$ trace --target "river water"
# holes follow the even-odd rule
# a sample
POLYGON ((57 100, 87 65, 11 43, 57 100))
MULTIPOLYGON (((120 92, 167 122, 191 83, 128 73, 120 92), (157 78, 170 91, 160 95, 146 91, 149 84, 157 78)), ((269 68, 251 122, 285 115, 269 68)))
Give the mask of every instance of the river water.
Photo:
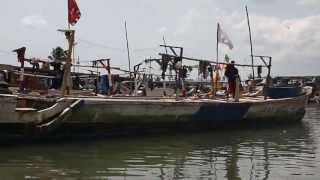
POLYGON ((0 179, 6 180, 35 179, 59 179, 63 180, 90 179, 94 180, 103 179, 144 179, 148 180, 157 179, 250 179, 320 179, 320 107, 312 106, 307 108, 307 113, 301 124, 280 127, 231 130, 222 130, 214 132, 203 132, 189 134, 185 133, 165 135, 154 135, 146 137, 132 137, 80 141, 78 138, 75 142, 71 139, 62 142, 12 143, 1 145, 0 154, 0 179))

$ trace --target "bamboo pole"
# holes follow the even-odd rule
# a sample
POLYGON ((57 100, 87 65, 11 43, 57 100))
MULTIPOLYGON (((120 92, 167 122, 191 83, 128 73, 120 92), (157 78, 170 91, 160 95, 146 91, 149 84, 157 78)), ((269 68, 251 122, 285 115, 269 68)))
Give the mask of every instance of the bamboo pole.
MULTIPOLYGON (((216 61, 218 65, 219 62, 219 33, 220 25, 221 24, 217 23, 217 35, 216 39, 217 37, 216 46, 216 61)), ((215 81, 213 76, 214 70, 213 68, 211 73, 212 89, 212 94, 213 98, 215 97, 217 90, 217 88, 218 82, 215 81)))
MULTIPOLYGON (((130 73, 131 71, 131 61, 130 54, 129 43, 128 38, 127 25, 125 20, 125 29, 126 41, 127 51, 128 61, 129 69, 128 67, 129 71, 130 73)), ((131 72, 129 76, 131 77, 131 72)))
POLYGON ((65 30, 65 35, 68 41, 69 46, 68 53, 67 61, 65 65, 64 66, 64 70, 62 86, 62 94, 63 96, 72 94, 71 93, 72 87, 71 71, 72 53, 74 42, 75 31, 73 30, 67 30, 66 32, 65 30))
MULTIPOLYGON (((204 59, 201 59, 189 57, 182 57, 182 59, 193 61, 199 61, 197 62, 201 61, 206 62, 213 64, 227 65, 228 63, 219 62, 217 63, 216 61, 204 59)), ((234 64, 235 66, 246 67, 252 67, 252 65, 244 64, 234 64)), ((176 57, 177 56, 171 55, 168 54, 168 56, 172 57, 176 57)), ((261 65, 253 65, 253 67, 257 67, 261 65)), ((269 66, 263 65, 260 66, 264 67, 268 67, 269 66)), ((163 55, 163 53, 159 53, 159 55, 163 55)))
POLYGON ((216 50, 216 61, 218 64, 219 60, 219 31, 220 25, 221 24, 217 23, 217 35, 216 50))
POLYGON ((240 94, 240 80, 238 76, 236 79, 236 87, 234 97, 235 102, 239 102, 240 94))
POLYGON ((252 65, 252 70, 253 80, 255 79, 254 66, 254 60, 253 51, 252 36, 250 22, 248 11, 247 5, 245 8, 246 10, 247 20, 249 32, 250 44, 251 55, 252 65))
MULTIPOLYGON (((163 85, 163 95, 166 96, 166 86, 165 77, 165 73, 164 71, 163 85)), ((167 55, 168 53, 168 51, 166 45, 167 47, 166 43, 165 36, 163 36, 163 42, 165 46, 165 51, 167 55)), ((162 63, 164 63, 163 61, 162 63)))

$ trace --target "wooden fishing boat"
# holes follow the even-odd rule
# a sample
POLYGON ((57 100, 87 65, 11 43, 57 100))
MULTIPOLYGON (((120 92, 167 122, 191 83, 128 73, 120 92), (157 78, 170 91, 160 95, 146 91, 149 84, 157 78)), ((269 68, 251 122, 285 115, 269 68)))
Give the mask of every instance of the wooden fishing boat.
MULTIPOLYGON (((237 94, 233 100, 223 97, 215 96, 214 90, 216 85, 212 86, 211 97, 207 97, 189 96, 185 94, 186 86, 185 79, 180 75, 181 67, 176 69, 176 79, 175 83, 176 90, 175 94, 182 97, 170 96, 155 97, 139 96, 137 92, 141 84, 148 90, 148 79, 142 80, 134 78, 134 88, 133 93, 128 96, 117 97, 112 95, 86 96, 76 95, 70 93, 71 85, 63 84, 61 94, 52 98, 44 96, 32 96, 27 94, 5 95, 0 93, 0 128, 5 125, 18 126, 27 129, 28 134, 46 134, 52 132, 56 132, 62 129, 73 130, 83 133, 91 131, 114 134, 125 132, 132 132, 154 131, 154 129, 171 129, 175 131, 186 128, 198 129, 199 127, 212 128, 224 126, 227 127, 236 127, 240 125, 251 124, 295 123, 301 120, 304 115, 307 98, 306 94, 301 92, 299 88, 289 87, 273 87, 270 82, 271 57, 259 56, 263 61, 264 65, 268 70, 266 81, 263 85, 264 91, 261 96, 256 95, 252 96, 239 95, 239 80, 237 80, 237 94), (268 58, 270 63, 268 63, 262 58, 268 58)), ((174 64, 183 60, 190 60, 200 62, 206 62, 206 64, 227 64, 206 60, 182 57, 183 47, 164 46, 170 47, 174 55, 166 54, 161 54, 163 63, 167 59, 174 64), (180 49, 180 57, 175 54, 174 48, 180 49)), ((107 59, 107 65, 103 64, 102 60, 98 60, 108 72, 109 87, 113 86, 111 79, 110 66, 109 59, 107 59)), ((136 71, 132 73, 138 75, 145 75, 136 71)), ((236 64, 240 66, 252 67, 252 65, 246 65, 236 64)), ((164 89, 167 84, 163 82, 164 89)), ((70 78, 70 73, 66 79, 70 78)))
POLYGON ((82 129, 84 134, 86 130, 98 129, 106 133, 118 133, 130 130, 149 130, 165 128, 170 128, 176 130, 183 127, 188 128, 196 128, 200 127, 213 128, 223 126, 227 126, 234 127, 239 125, 254 124, 292 123, 300 121, 304 115, 307 97, 304 93, 298 96, 285 98, 274 99, 268 98, 266 101, 263 96, 239 98, 239 102, 230 101, 226 99, 193 99, 189 98, 179 99, 172 98, 112 97, 66 97, 58 99, 53 99, 34 97, 19 97, 15 95, 0 95, 0 125, 17 125, 24 128, 28 128, 33 133, 46 133, 53 132, 61 127, 72 127, 72 129, 82 129))
MULTIPOLYGON (((183 66, 182 61, 187 60, 199 62, 205 64, 205 71, 213 70, 213 66, 228 65, 228 62, 222 62, 184 57, 182 47, 164 45, 160 46, 171 49, 172 53, 160 54, 162 58, 154 60, 161 63, 163 88, 166 89, 165 74, 169 62, 175 72, 174 89, 175 96, 167 97, 155 97, 139 96, 138 91, 141 86, 146 90, 152 77, 148 79, 149 73, 139 71, 139 67, 142 63, 135 66, 134 72, 128 71, 129 81, 135 85, 130 90, 129 96, 116 97, 112 96, 113 83, 110 63, 110 59, 102 59, 94 61, 95 67, 100 63, 109 75, 104 84, 108 85, 107 96, 79 96, 72 94, 71 60, 72 48, 74 44, 74 30, 63 30, 69 44, 68 56, 64 65, 64 71, 62 80, 61 95, 51 98, 38 96, 20 95, 0 95, 0 127, 6 125, 14 125, 31 130, 31 134, 44 134, 58 131, 64 128, 68 131, 81 129, 81 134, 89 131, 110 133, 151 131, 155 129, 168 129, 179 130, 183 128, 194 128, 203 127, 207 128, 224 126, 231 127, 247 124, 293 123, 300 121, 304 115, 307 98, 306 94, 295 88, 285 88, 273 87, 270 82, 271 56, 250 56, 263 60, 261 65, 249 65, 233 64, 242 67, 258 68, 258 76, 262 77, 260 69, 264 67, 268 69, 265 83, 263 84, 264 90, 263 96, 240 96, 240 80, 238 76, 236 82, 237 89, 233 100, 224 97, 216 97, 217 82, 211 74, 211 97, 199 97, 186 94, 186 86, 187 68, 183 66)), ((21 62, 20 79, 22 86, 24 82, 24 67, 21 62)), ((21 56, 18 54, 19 62, 25 61, 24 55, 25 47, 21 56)), ((147 64, 153 61, 149 59, 142 61, 147 64)), ((21 92, 23 94, 24 87, 20 86, 21 92)))

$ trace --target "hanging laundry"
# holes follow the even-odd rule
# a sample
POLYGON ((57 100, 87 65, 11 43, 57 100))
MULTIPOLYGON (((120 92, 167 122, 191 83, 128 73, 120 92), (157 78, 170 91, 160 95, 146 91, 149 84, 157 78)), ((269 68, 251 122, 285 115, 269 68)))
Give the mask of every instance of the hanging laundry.
POLYGON ((204 79, 207 79, 208 75, 209 75, 208 70, 209 65, 210 67, 210 63, 205 61, 200 61, 199 64, 199 75, 202 74, 204 79))
POLYGON ((258 66, 257 68, 258 78, 261 78, 262 70, 262 66, 258 66))
POLYGON ((226 53, 225 56, 225 62, 228 63, 229 63, 230 59, 228 55, 226 53))
POLYGON ((171 61, 171 57, 167 55, 162 55, 161 67, 162 73, 162 79, 165 79, 165 74, 167 70, 169 62, 171 61))
POLYGON ((26 47, 23 47, 16 49, 11 52, 16 52, 17 54, 17 56, 18 62, 23 63, 24 63, 25 57, 26 47))
POLYGON ((208 69, 209 74, 212 79, 213 77, 213 72, 214 68, 211 66, 209 66, 208 69))
POLYGON ((181 70, 180 68, 179 75, 182 79, 185 79, 187 77, 187 73, 188 71, 187 66, 183 66, 181 70))
POLYGON ((175 70, 181 69, 182 67, 182 58, 180 57, 174 57, 174 62, 173 63, 175 70))
POLYGON ((193 68, 192 66, 187 66, 188 71, 191 72, 192 72, 193 68))
POLYGON ((219 70, 215 71, 214 70, 213 76, 213 80, 216 84, 216 82, 220 82, 221 79, 220 72, 219 70))

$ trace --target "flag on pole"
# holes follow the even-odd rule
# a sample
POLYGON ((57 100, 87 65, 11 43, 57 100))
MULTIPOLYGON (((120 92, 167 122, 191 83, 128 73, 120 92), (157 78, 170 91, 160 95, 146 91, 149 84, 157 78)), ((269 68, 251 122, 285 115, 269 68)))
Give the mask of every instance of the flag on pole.
POLYGON ((228 55, 226 53, 225 56, 225 62, 228 63, 229 63, 230 59, 228 55))
POLYGON ((81 17, 81 13, 76 2, 76 0, 68 0, 68 20, 69 24, 73 25, 71 26, 75 25, 80 18, 81 17))
POLYGON ((218 38, 217 36, 218 40, 218 43, 221 43, 227 45, 230 50, 232 50, 234 46, 233 45, 233 44, 226 33, 222 30, 219 24, 218 25, 218 38))

